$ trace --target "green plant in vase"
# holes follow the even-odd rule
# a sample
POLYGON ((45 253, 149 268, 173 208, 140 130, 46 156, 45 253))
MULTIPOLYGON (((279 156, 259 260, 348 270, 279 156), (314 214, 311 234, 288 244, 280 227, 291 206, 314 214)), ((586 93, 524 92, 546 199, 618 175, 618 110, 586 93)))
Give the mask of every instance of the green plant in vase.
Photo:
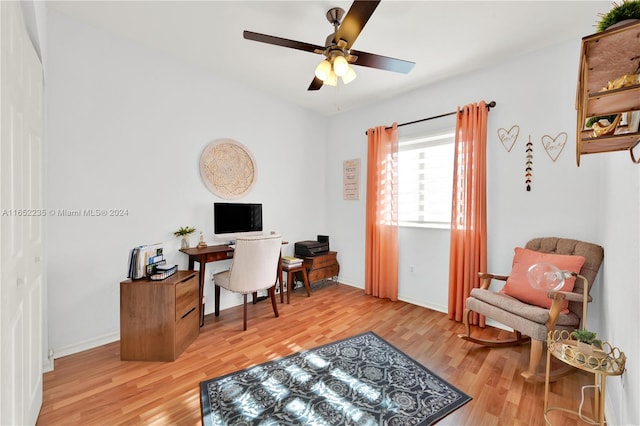
POLYGON ((185 226, 186 227, 181 227, 176 231, 174 233, 175 236, 180 236, 182 237, 181 244, 181 249, 185 249, 189 248, 190 244, 189 243, 189 235, 197 230, 196 229, 196 228, 185 226))
POLYGON ((601 19, 597 24, 597 28, 598 32, 602 32, 613 25, 626 20, 640 19, 640 0, 624 0, 619 4, 613 1, 613 7, 609 12, 600 15, 601 19))
POLYGON ((601 340, 597 339, 596 333, 585 329, 575 330, 569 335, 574 339, 578 341, 578 346, 580 351, 586 354, 590 354, 593 353, 593 347, 600 349, 602 344, 601 340))

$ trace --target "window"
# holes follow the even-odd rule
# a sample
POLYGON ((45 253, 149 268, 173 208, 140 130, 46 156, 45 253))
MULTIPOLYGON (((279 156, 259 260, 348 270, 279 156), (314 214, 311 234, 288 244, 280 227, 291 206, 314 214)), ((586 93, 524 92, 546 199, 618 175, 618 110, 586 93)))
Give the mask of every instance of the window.
POLYGON ((400 226, 421 226, 450 227, 452 197, 454 150, 455 135, 452 131, 447 133, 403 140, 399 142, 398 164, 399 186, 399 218, 400 226))

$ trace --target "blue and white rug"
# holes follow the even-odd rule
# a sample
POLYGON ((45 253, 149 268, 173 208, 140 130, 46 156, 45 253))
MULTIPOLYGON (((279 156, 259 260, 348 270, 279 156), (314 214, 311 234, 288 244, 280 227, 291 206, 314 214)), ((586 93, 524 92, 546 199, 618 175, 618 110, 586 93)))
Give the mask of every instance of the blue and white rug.
POLYGON ((295 354, 200 383, 202 418, 204 426, 213 425, 431 425, 472 399, 373 333, 369 332, 363 334, 295 354))

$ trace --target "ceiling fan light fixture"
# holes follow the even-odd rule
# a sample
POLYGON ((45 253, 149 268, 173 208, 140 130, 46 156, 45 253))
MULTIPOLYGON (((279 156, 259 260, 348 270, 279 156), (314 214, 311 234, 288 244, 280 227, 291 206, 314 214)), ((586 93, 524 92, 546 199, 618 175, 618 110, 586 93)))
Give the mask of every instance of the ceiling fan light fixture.
POLYGON ((324 79, 324 84, 331 86, 337 86, 338 81, 337 78, 338 78, 336 74, 332 69, 331 71, 326 79, 325 81, 324 79))
POLYGON ((348 73, 350 67, 347 61, 344 56, 340 55, 339 55, 334 58, 333 63, 333 69, 336 75, 340 77, 342 77, 348 73))
POLYGON ((355 72, 351 66, 350 65, 346 74, 342 76, 342 80, 345 85, 349 83, 354 80, 357 76, 355 72))
POLYGON ((315 70, 315 76, 319 79, 323 81, 323 82, 327 80, 332 72, 331 67, 331 65, 329 61, 325 59, 319 64, 318 65, 315 70))

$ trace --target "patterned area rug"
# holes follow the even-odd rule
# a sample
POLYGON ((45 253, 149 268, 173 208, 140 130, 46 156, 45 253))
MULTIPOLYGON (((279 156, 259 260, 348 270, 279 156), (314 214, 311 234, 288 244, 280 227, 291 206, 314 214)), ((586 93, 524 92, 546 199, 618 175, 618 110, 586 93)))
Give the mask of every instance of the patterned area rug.
POLYGON ((342 340, 200 383, 203 425, 431 425, 472 399, 463 393, 373 333, 373 331, 342 340))

